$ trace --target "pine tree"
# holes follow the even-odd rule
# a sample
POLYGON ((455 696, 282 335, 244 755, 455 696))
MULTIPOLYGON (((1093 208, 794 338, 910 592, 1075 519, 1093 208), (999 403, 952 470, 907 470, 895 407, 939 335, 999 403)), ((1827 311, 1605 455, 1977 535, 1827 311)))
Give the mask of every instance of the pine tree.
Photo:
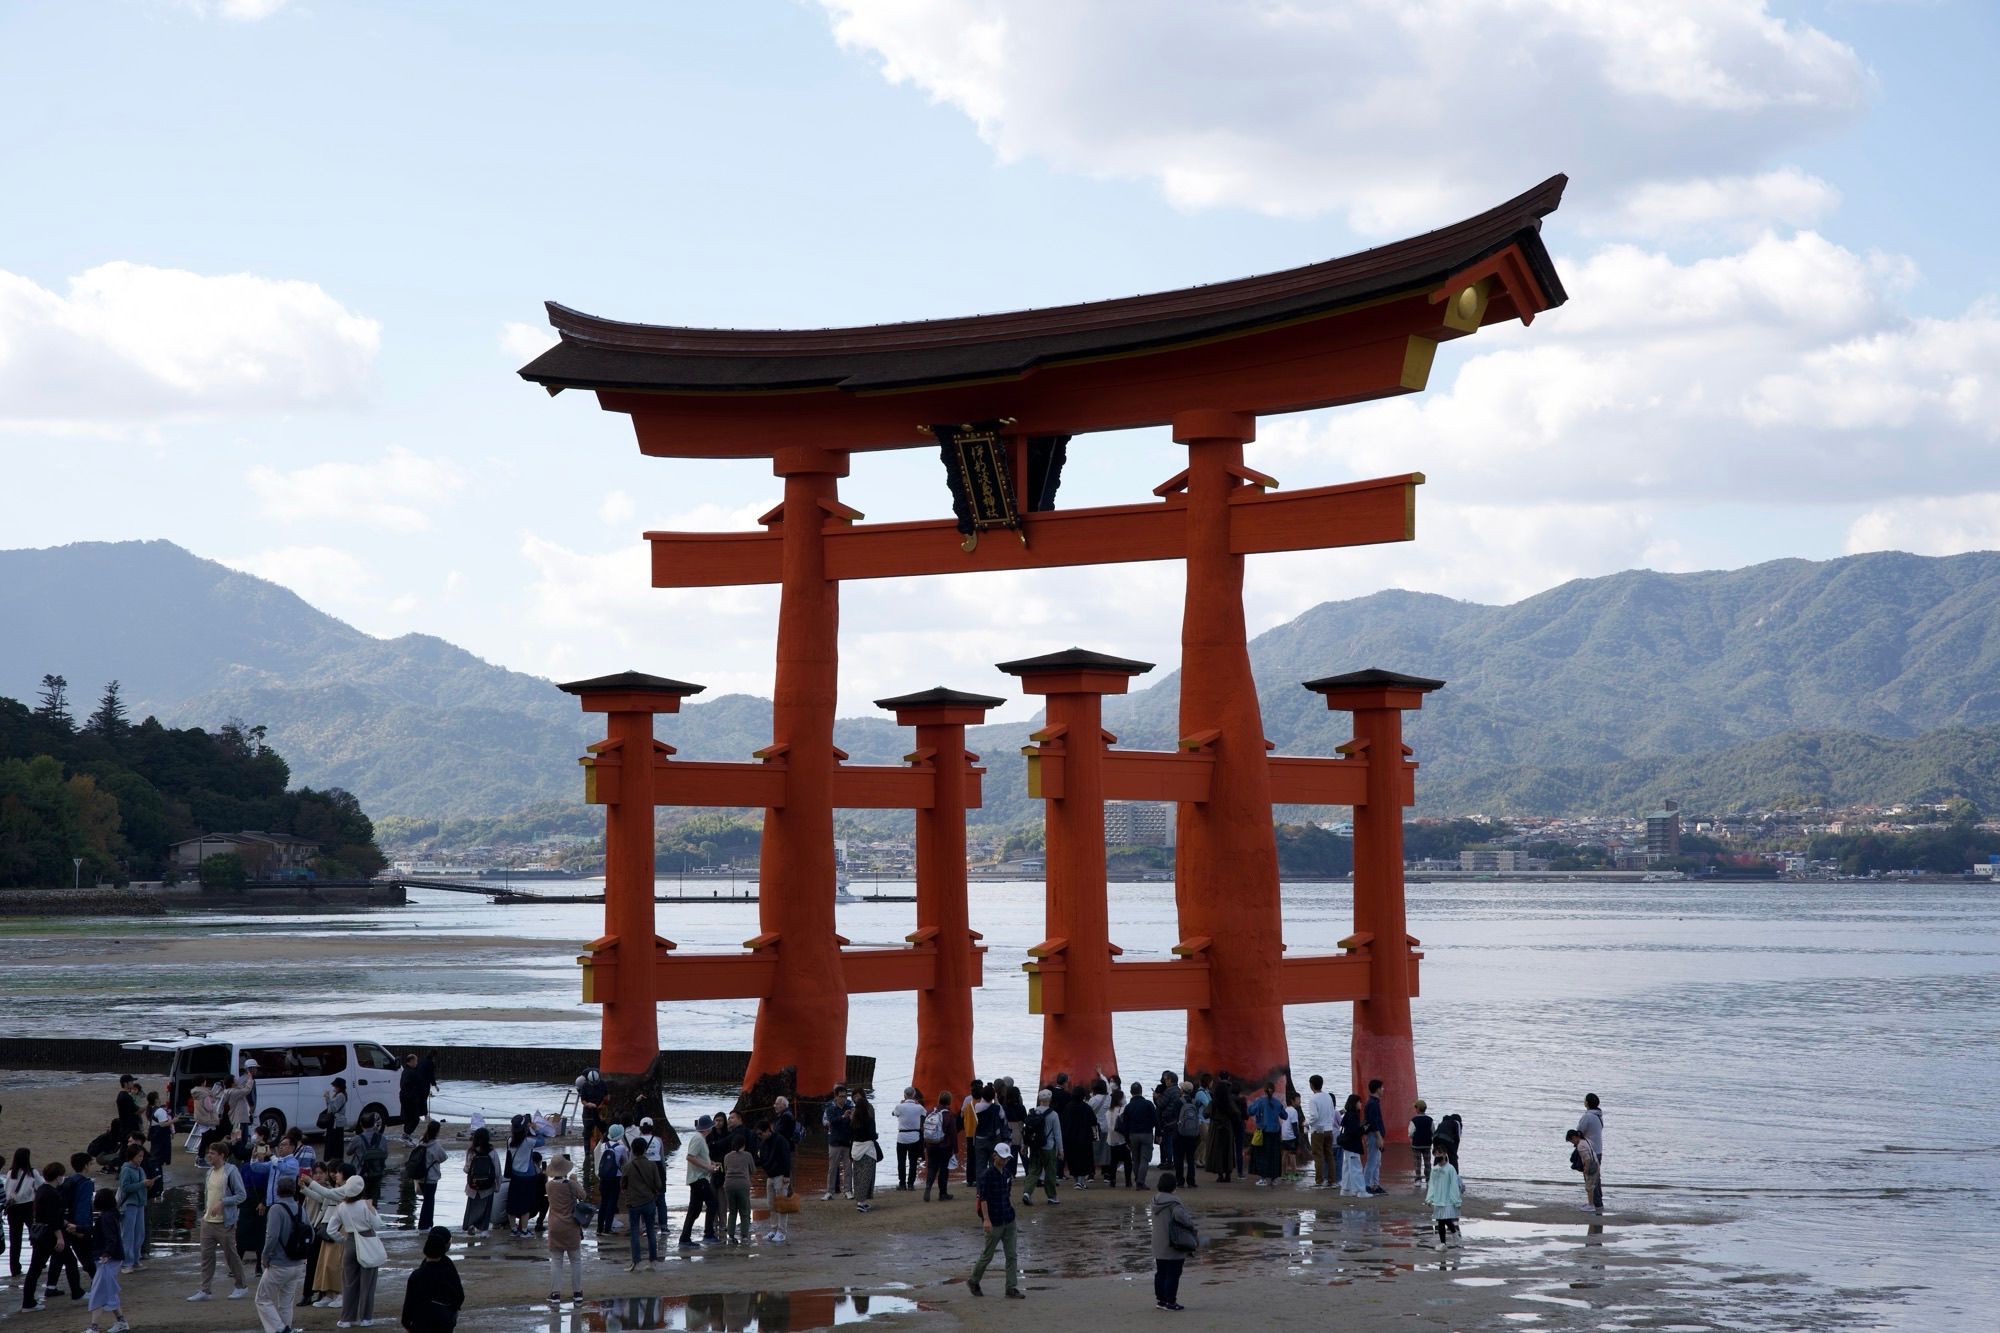
POLYGON ((114 738, 123 733, 130 723, 120 695, 120 684, 116 679, 107 684, 97 709, 86 721, 85 730, 108 738, 114 738))
POLYGON ((45 674, 42 680, 42 689, 35 715, 51 722, 68 731, 74 730, 74 723, 67 706, 67 681, 62 675, 45 674))

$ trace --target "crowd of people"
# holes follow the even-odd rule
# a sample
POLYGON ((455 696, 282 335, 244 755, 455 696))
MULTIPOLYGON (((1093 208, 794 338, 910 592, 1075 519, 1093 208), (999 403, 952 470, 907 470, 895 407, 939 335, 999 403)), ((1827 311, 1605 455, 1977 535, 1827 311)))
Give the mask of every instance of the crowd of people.
MULTIPOLYGON (((1387 1124, 1379 1079, 1337 1103, 1318 1074, 1302 1096, 1286 1078, 1247 1085, 1225 1073, 1181 1078, 1166 1070, 1151 1087, 1099 1069, 1087 1082, 1060 1073, 1028 1099, 1012 1079, 974 1080, 962 1094, 905 1088, 901 1100, 879 1116, 869 1088, 839 1086, 816 1116, 828 1159, 822 1202, 842 1198, 864 1214, 875 1206, 878 1168, 894 1145, 895 1190, 949 1201, 954 1182, 973 1191, 983 1242, 968 1285, 975 1296, 996 1253, 1004 1256, 1006 1297, 1021 1298, 1015 1208, 1059 1205, 1064 1189, 1150 1189, 1156 1305, 1177 1312, 1180 1271, 1201 1240, 1183 1191, 1245 1178, 1261 1189, 1287 1180, 1357 1196, 1379 1195, 1387 1124)), ((317 1148, 296 1125, 275 1137, 256 1118, 254 1069, 194 1093, 194 1127, 182 1149, 197 1154, 195 1238, 201 1262, 193 1302, 215 1299, 218 1264, 231 1280, 223 1299, 251 1298, 265 1333, 293 1333, 297 1308, 338 1305, 337 1328, 372 1327, 377 1279, 387 1260, 377 1206, 390 1157, 389 1126, 365 1112, 352 1135, 340 1134, 339 1080, 328 1096, 333 1123, 317 1148)), ((452 1329, 465 1296, 450 1257, 451 1231, 433 1225, 438 1184, 455 1154, 464 1177, 463 1235, 485 1242, 504 1221, 508 1239, 538 1241, 548 1252, 550 1302, 584 1299, 583 1239, 594 1231, 599 1258, 614 1255, 622 1231, 630 1272, 658 1262, 669 1233, 667 1174, 676 1144, 646 1115, 614 1120, 609 1086, 595 1070, 579 1079, 584 1165, 552 1145, 561 1126, 535 1114, 513 1116, 501 1140, 475 1116, 462 1154, 445 1147, 438 1119, 405 1116, 401 1173, 424 1235, 424 1260, 409 1276, 400 1325, 411 1333, 452 1329)), ((23 1311, 45 1309, 67 1283, 71 1300, 87 1303, 94 1333, 125 1333, 121 1281, 147 1269, 147 1202, 160 1196, 177 1129, 169 1111, 128 1076, 120 1081, 116 1123, 87 1150, 39 1167, 19 1148, 3 1183, 10 1263, 23 1284, 23 1311)), ((795 1155, 808 1137, 806 1123, 784 1097, 752 1120, 728 1108, 698 1117, 679 1147, 687 1191, 679 1247, 749 1244, 754 1178, 762 1174, 771 1213, 766 1242, 783 1242, 801 1206, 793 1183, 795 1155)), ((1419 1099, 1407 1117, 1413 1184, 1429 1205, 1439 1246, 1459 1243, 1461 1119, 1456 1113, 1434 1119, 1419 1099)), ((1596 1093, 1565 1138, 1589 1208, 1602 1213, 1603 1111, 1596 1093)))

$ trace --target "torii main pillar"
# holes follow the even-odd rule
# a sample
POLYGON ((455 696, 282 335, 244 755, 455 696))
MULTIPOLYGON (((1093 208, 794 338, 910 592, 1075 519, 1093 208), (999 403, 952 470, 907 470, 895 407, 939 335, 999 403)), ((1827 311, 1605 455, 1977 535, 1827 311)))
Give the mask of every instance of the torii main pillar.
POLYGON ((1175 482, 1185 485, 1187 546, 1179 710, 1181 737, 1212 737, 1215 767, 1208 801, 1177 806, 1176 899, 1182 939, 1207 936, 1212 967, 1211 1007, 1188 1011, 1184 1068, 1260 1080, 1289 1065, 1280 970, 1284 946, 1270 777, 1256 686, 1249 659, 1243 602, 1244 556, 1231 545, 1231 499, 1251 485, 1270 480, 1243 467, 1243 446, 1255 438, 1255 417, 1247 413, 1195 410, 1174 417, 1174 437, 1188 447, 1189 467, 1175 482))

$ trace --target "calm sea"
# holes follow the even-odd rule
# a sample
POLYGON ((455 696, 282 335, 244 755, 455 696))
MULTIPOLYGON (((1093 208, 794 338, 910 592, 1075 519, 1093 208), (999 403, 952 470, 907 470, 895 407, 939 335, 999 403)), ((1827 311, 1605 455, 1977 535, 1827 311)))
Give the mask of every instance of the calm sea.
MULTIPOLYGON (((1787 1275, 1747 1317, 1759 1327, 1793 1328, 1835 1309, 1867 1327, 1987 1327, 2000 1291, 1990 1220, 2000 1189, 2000 891, 1960 886, 1463 884, 1411 886, 1409 919, 1427 954, 1416 1012, 1420 1083, 1434 1110, 1464 1115, 1467 1188, 1494 1199, 1568 1199, 1575 1189, 1562 1138, 1587 1090, 1605 1100, 1608 1203, 1723 1218, 1688 1232, 1714 1273, 1787 1275)), ((224 926, 241 945, 238 961, 220 969, 165 967, 0 968, 9 1029, 22 1033, 128 1036, 365 1015, 357 1027, 387 1042, 592 1045, 595 1015, 579 1005, 573 946, 601 932, 601 907, 556 903, 502 907, 457 895, 423 894, 410 907, 359 916, 196 918, 99 924, 107 932, 211 934, 224 926), (369 970, 259 961, 260 935, 430 934, 497 937, 494 947, 369 970), (412 1020, 411 1010, 565 1010, 542 1023, 412 1020), (550 941, 530 951, 500 937, 550 941)), ((1040 1035, 1017 963, 1043 935, 1040 884, 974 885, 973 922, 991 948, 978 1004, 977 1061, 983 1074, 1033 1077, 1040 1035)), ((878 1084, 897 1089, 911 1064, 915 1003, 906 995, 856 997, 849 1047, 878 1057, 878 1084)), ((756 931, 756 905, 723 899, 660 906, 660 932, 687 949, 735 949, 756 931)), ((1163 955, 1176 938, 1170 885, 1113 885, 1113 936, 1131 958, 1163 955)), ((1352 919, 1346 886, 1288 885, 1284 895, 1292 952, 1331 950, 1352 919)), ((1348 1014, 1344 1005, 1291 1010, 1293 1066, 1344 1084, 1348 1014)), ((668 1045, 748 1049, 750 1007, 714 1002, 662 1011, 668 1045)), ((1177 1066, 1181 1025, 1170 1015, 1121 1015, 1116 1026, 1120 1061, 1129 1077, 1177 1066)), ((839 908, 840 929, 858 945, 896 946, 913 924, 911 904, 864 902, 839 908)), ((0 920, 0 936, 75 926, 0 920)))

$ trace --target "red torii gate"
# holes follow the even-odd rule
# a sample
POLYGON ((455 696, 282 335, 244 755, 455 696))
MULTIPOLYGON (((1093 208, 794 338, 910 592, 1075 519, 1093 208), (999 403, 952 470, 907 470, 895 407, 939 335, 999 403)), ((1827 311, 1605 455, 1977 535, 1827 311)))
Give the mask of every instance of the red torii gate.
MULTIPOLYGON (((679 328, 611 322, 550 304, 561 341, 520 373, 551 390, 592 389, 606 409, 630 414, 642 453, 661 457, 768 458, 785 491, 757 534, 648 532, 656 587, 780 585, 771 760, 783 760, 785 802, 766 805, 759 902, 770 979, 762 991, 750 1078, 794 1066, 801 1093, 822 1094, 843 1076, 847 994, 877 965, 844 950, 832 924, 833 828, 842 755, 832 746, 839 584, 844 579, 1165 559, 1186 561, 1180 712, 1183 737, 1206 737, 1209 799, 1180 803, 1176 890, 1184 941, 1205 940, 1208 1008, 1190 1009, 1186 1067, 1259 1071, 1286 1064, 1282 1009, 1287 993, 1325 994, 1356 967, 1336 958, 1325 982, 1293 985, 1283 965, 1271 805, 1302 761, 1268 759, 1247 652, 1241 590, 1245 555, 1412 539, 1416 474, 1284 493, 1242 461, 1258 415, 1357 402, 1424 388, 1437 344, 1499 321, 1531 319, 1566 299, 1538 231, 1566 183, 1561 177, 1455 226, 1323 264, 1212 286, 1070 307, 861 329, 754 331, 679 328), (989 423, 1011 465, 991 464, 1021 539, 960 540, 972 520, 864 525, 836 493, 854 452, 936 443, 912 428, 916 421, 989 423), (1189 448, 1189 468, 1155 490, 1156 503, 1055 511, 1028 483, 1075 434, 1160 424, 1189 448)), ((1401 932, 1400 855, 1392 890, 1370 891, 1369 987, 1356 1019, 1376 1014, 1385 1048, 1357 1039, 1373 1060, 1408 1050, 1408 995, 1415 964, 1407 945, 1376 947, 1401 932)), ((1357 702, 1357 733, 1379 760, 1391 749, 1382 723, 1422 692, 1375 683, 1328 695, 1334 708, 1357 702)), ((1386 782, 1408 780, 1380 762, 1369 765, 1356 821, 1401 819, 1386 782)), ((1357 879, 1387 870, 1386 830, 1378 828, 1370 855, 1357 848, 1357 879)), ((625 936, 594 959, 625 971, 625 936)), ((607 899, 641 891, 636 882, 614 886, 607 860, 607 899)), ((604 1066, 616 1071, 609 1011, 604 1066)), ((1372 1068, 1396 1093, 1401 1071, 1372 1068)), ((909 789, 886 804, 922 806, 909 789)), ((657 966, 668 977, 692 958, 657 966)))

